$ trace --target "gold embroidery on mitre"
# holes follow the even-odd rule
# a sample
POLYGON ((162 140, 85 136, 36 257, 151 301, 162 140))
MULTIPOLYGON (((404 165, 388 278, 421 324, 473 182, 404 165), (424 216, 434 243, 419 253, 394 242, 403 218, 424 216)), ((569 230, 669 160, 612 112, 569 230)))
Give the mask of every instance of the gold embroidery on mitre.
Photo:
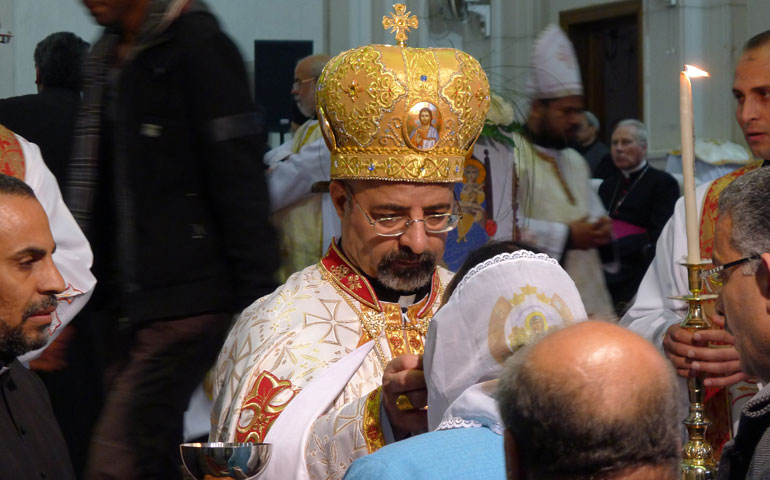
POLYGON ((448 102, 450 109, 459 117, 458 148, 470 148, 480 134, 489 106, 490 101, 488 85, 481 85, 474 80, 482 76, 486 78, 484 73, 480 66, 473 57, 461 51, 456 51, 455 55, 461 71, 453 73, 451 81, 441 90, 441 96, 448 102))
POLYGON ((334 59, 318 81, 325 87, 318 90, 319 105, 325 105, 323 112, 327 115, 330 126, 335 135, 336 146, 342 147, 349 145, 368 146, 374 138, 384 114, 392 110, 397 101, 405 94, 406 90, 393 73, 386 69, 381 60, 382 53, 372 46, 366 46, 344 52, 334 59))
POLYGON ((369 154, 362 153, 353 155, 339 154, 331 163, 331 178, 370 179, 412 181, 434 181, 457 182, 462 181, 464 157, 456 153, 440 157, 420 155, 406 155, 402 156, 369 154))
MULTIPOLYGON (((485 74, 476 60, 472 56, 453 49, 424 49, 382 45, 368 45, 343 52, 328 62, 318 82, 317 109, 322 131, 331 153, 331 179, 369 179, 431 183, 435 182, 454 183, 461 181, 464 160, 481 131, 489 104, 489 85, 485 74), (420 120, 420 112, 431 118, 420 120)), ((406 30, 408 13, 403 5, 396 7, 397 15, 385 22, 392 28, 406 30)))
POLYGON ((430 102, 435 104, 438 102, 439 66, 434 51, 425 49, 411 48, 403 48, 402 54, 406 67, 408 91, 407 104, 410 106, 418 102, 430 102))

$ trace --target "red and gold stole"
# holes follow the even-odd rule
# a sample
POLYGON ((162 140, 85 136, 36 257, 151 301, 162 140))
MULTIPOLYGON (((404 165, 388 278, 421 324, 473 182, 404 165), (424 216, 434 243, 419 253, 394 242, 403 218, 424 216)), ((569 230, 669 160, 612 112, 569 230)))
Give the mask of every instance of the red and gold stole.
POLYGON ((21 146, 14 133, 0 124, 0 173, 17 178, 21 180, 25 180, 25 162, 21 146))

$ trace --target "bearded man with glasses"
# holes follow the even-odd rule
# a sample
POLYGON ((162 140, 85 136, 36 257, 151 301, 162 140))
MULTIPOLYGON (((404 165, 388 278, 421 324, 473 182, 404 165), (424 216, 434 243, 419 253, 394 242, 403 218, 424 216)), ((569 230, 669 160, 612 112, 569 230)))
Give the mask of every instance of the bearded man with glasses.
POLYGON ((370 44, 344 52, 327 63, 318 81, 315 104, 319 123, 330 154, 330 198, 341 224, 341 237, 333 240, 321 261, 294 274, 273 294, 258 300, 241 315, 225 343, 215 370, 211 441, 272 443, 272 455, 265 478, 341 478, 352 461, 389 443, 427 430, 427 392, 422 367, 423 342, 430 322, 452 273, 439 266, 448 232, 458 225, 459 208, 453 193, 454 184, 462 181, 464 162, 482 128, 489 105, 489 87, 483 70, 472 56, 453 49, 422 49, 370 44), (429 148, 412 140, 411 131, 418 127, 425 108, 430 110, 438 138, 429 148))

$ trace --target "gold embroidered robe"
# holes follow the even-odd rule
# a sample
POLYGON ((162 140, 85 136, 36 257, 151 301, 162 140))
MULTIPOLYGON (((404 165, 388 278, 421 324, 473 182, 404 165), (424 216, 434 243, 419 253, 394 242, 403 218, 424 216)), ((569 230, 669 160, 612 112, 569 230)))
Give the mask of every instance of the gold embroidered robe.
POLYGON ((367 317, 382 311, 386 320, 386 334, 378 336, 377 345, 367 357, 329 410, 312 424, 305 454, 310 478, 341 479, 353 460, 375 450, 384 444, 380 420, 379 392, 384 365, 395 356, 405 353, 422 354, 424 336, 413 329, 403 329, 403 321, 412 326, 425 325, 439 306, 444 287, 451 277, 451 273, 439 267, 433 275, 431 291, 427 296, 408 307, 405 321, 398 304, 379 301, 368 282, 344 257, 336 246, 332 245, 326 255, 319 263, 294 274, 274 293, 258 300, 244 311, 230 333, 216 365, 214 385, 215 402, 212 414, 212 441, 261 442, 275 420, 298 393, 324 369, 372 338, 363 325, 360 313, 367 317))

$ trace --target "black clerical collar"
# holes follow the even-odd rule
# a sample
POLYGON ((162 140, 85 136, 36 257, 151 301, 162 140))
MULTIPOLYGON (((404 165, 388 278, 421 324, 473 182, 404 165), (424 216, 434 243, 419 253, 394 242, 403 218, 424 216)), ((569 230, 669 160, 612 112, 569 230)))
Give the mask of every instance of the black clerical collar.
POLYGON ((364 275, 371 285, 378 299, 385 302, 394 303, 400 303, 402 307, 404 307, 416 303, 424 297, 430 292, 431 283, 430 281, 424 286, 412 292, 400 292, 392 289, 384 285, 377 280, 370 277, 365 274, 364 275))
POLYGON ((629 179, 633 179, 639 176, 643 170, 645 170, 648 164, 647 160, 645 159, 638 165, 630 169, 621 169, 621 172, 625 178, 629 179))

